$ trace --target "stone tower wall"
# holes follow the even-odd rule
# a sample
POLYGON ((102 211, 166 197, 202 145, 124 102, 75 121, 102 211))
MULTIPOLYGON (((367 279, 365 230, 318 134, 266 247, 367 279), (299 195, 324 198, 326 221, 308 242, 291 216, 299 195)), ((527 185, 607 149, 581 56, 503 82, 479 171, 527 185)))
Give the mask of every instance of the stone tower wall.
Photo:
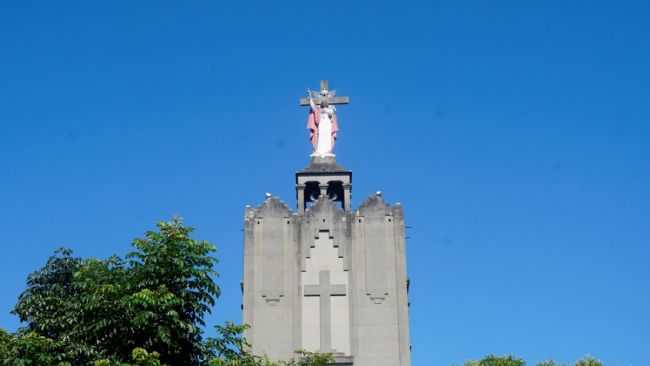
POLYGON ((294 350, 299 349, 300 344, 294 330, 299 328, 298 290, 299 286, 298 281, 299 267, 296 259, 298 250, 297 239, 297 225, 287 206, 276 198, 269 198, 257 209, 248 208, 245 215, 244 244, 243 315, 245 323, 252 326, 246 333, 247 340, 252 344, 254 353, 260 355, 265 354, 274 359, 287 359, 294 356, 294 350))
POLYGON ((405 259, 404 223, 401 205, 390 207, 385 203, 380 195, 374 195, 365 201, 353 215, 351 222, 351 260, 353 288, 353 330, 355 365, 368 366, 410 365, 410 344, 408 326, 408 311, 407 282, 405 259))
POLYGON ((294 351, 317 343, 304 341, 302 336, 314 337, 313 333, 305 332, 303 320, 319 316, 313 310, 305 309, 305 281, 309 272, 307 263, 314 260, 323 265, 324 258, 313 258, 312 254, 324 252, 316 246, 328 244, 329 261, 334 261, 345 277, 337 277, 339 289, 345 287, 345 309, 328 304, 327 310, 335 320, 346 318, 343 322, 334 322, 330 331, 335 340, 326 344, 341 352, 341 364, 349 364, 352 359, 355 366, 410 366, 407 284, 403 212, 400 205, 389 206, 378 193, 370 197, 355 211, 345 212, 324 196, 302 213, 294 213, 277 198, 269 197, 260 207, 247 209, 245 219, 243 308, 244 322, 252 326, 246 334, 253 347, 253 353, 260 355, 265 354, 274 359, 287 359, 294 356, 294 351))

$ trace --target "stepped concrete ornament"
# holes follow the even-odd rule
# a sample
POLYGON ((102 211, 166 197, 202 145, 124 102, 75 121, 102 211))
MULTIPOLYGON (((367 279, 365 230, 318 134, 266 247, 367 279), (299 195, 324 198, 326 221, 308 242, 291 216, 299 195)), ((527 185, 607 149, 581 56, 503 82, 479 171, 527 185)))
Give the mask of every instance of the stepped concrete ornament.
POLYGON ((328 80, 321 80, 320 84, 321 88, 320 92, 314 92, 308 89, 307 92, 307 98, 303 98, 299 101, 301 106, 310 106, 307 127, 309 131, 309 137, 313 147, 312 157, 334 157, 333 150, 339 128, 337 118, 335 104, 349 104, 349 97, 337 97, 335 90, 328 90, 328 80))

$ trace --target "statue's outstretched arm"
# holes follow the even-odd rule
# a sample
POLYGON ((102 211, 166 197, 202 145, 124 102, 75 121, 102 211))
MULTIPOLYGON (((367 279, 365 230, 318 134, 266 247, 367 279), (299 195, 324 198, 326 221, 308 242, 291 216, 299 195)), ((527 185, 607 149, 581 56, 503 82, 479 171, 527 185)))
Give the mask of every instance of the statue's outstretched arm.
POLYGON ((315 114, 316 111, 316 106, 313 100, 311 91, 312 90, 308 89, 308 96, 311 109, 315 114))

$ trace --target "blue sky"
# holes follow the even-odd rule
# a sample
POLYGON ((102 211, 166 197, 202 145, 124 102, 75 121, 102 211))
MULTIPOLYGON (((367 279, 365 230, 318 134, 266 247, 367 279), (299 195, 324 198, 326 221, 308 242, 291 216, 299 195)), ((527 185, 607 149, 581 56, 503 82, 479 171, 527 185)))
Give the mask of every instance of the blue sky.
POLYGON ((268 190, 294 205, 293 173, 306 165, 310 149, 304 128, 306 111, 297 106, 297 99, 324 77, 353 103, 339 109, 341 131, 336 152, 340 163, 354 171, 353 205, 380 188, 389 202, 402 201, 410 228, 408 246, 411 287, 411 329, 414 365, 451 365, 489 353, 520 355, 532 363, 549 358, 568 362, 591 353, 610 365, 645 366, 650 358, 650 111, 650 4, 643 1, 521 1, 331 2, 185 1, 39 2, 24 1, 0 3, 0 226, 3 254, 0 258, 0 327, 15 329, 19 322, 9 313, 30 272, 41 266, 56 247, 69 246, 82 256, 102 257, 129 251, 131 241, 159 221, 178 214, 197 229, 196 236, 218 245, 223 295, 208 322, 239 320, 243 205, 260 203, 268 190))

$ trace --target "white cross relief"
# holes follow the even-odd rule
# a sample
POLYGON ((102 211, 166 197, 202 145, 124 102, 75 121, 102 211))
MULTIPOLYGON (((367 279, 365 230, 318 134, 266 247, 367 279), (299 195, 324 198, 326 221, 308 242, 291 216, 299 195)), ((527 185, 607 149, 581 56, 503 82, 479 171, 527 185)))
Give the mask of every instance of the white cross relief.
POLYGON ((319 271, 319 285, 306 285, 304 289, 304 296, 308 297, 312 296, 316 296, 320 297, 320 352, 330 352, 334 351, 331 344, 332 337, 331 300, 331 296, 346 296, 346 285, 334 285, 330 284, 330 271, 319 271))

